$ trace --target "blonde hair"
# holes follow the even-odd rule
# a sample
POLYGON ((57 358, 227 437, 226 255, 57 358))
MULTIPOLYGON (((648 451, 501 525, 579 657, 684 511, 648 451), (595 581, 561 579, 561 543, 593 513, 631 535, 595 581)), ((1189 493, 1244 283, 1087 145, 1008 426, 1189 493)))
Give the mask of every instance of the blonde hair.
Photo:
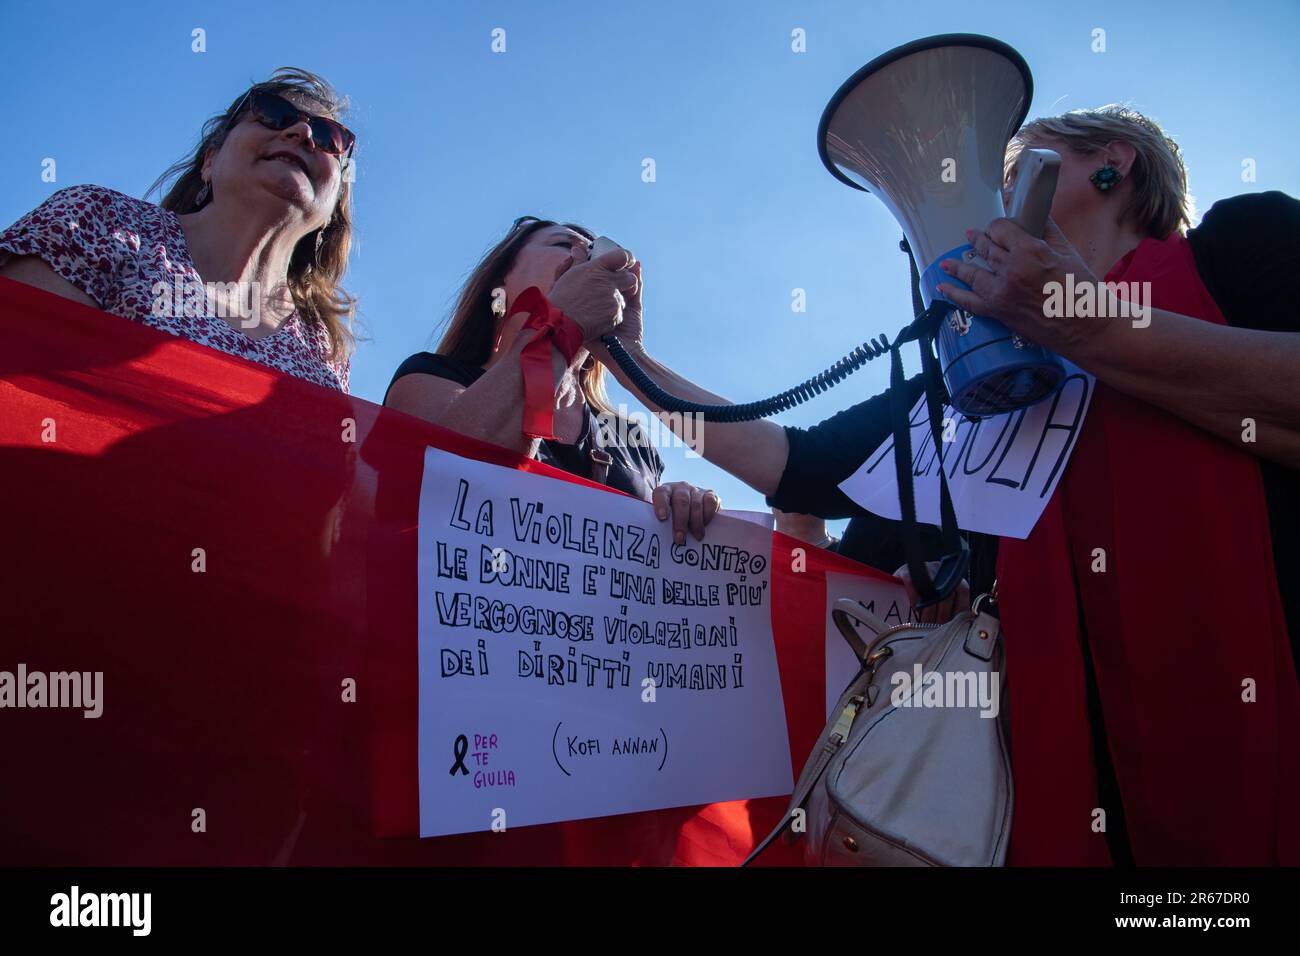
POLYGON ((1161 240, 1175 232, 1182 234, 1191 223, 1194 215, 1194 201, 1188 192, 1186 168, 1178 145, 1155 121, 1126 106, 1112 104, 1090 110, 1076 110, 1054 117, 1034 119, 1020 129, 1008 145, 1004 170, 1009 175, 1022 149, 1050 145, 1047 141, 1062 142, 1077 153, 1088 154, 1101 151, 1111 142, 1119 140, 1135 148, 1135 158, 1127 177, 1133 186, 1132 197, 1124 212, 1144 234, 1161 240))
MULTIPOLYGON (((339 361, 354 348, 352 325, 357 301, 342 288, 341 281, 347 267, 352 235, 350 175, 345 172, 335 208, 327 225, 306 235, 296 244, 289 263, 287 283, 295 305, 305 323, 323 326, 330 340, 330 360, 339 361)), ((207 153, 220 147, 235 122, 236 114, 246 108, 246 96, 256 90, 282 95, 287 94, 311 103, 323 114, 337 120, 348 109, 348 103, 322 77, 305 70, 282 66, 266 81, 257 83, 239 95, 224 112, 210 117, 202 127, 197 148, 183 159, 172 165, 153 183, 145 195, 161 190, 171 181, 160 207, 179 215, 199 211, 211 198, 198 199, 203 186, 202 169, 207 153)))

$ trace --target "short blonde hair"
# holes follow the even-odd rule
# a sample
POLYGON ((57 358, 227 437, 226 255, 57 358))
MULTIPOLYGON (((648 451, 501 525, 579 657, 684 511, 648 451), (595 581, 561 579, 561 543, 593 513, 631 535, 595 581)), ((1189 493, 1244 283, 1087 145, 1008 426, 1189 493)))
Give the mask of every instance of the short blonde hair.
POLYGON ((1143 233, 1160 240, 1175 232, 1181 234, 1192 224, 1195 203, 1188 192, 1187 174, 1180 148, 1155 121, 1126 106, 1112 104, 1090 110, 1075 110, 1055 117, 1034 119, 1021 128, 1008 145, 1004 168, 1008 176, 1022 149, 1048 145, 1047 140, 1063 142, 1077 153, 1093 153, 1104 149, 1108 143, 1118 140, 1131 145, 1137 152, 1128 176, 1133 186, 1133 195, 1125 212, 1143 233))

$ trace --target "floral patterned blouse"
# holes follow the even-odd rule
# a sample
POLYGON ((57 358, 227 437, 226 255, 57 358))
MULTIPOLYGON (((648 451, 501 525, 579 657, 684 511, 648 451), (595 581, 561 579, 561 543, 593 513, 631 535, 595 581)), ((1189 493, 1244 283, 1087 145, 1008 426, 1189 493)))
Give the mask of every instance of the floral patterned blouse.
POLYGON ((82 290, 104 310, 330 388, 347 392, 350 364, 349 358, 329 359, 330 335, 323 326, 303 320, 296 309, 273 334, 255 340, 212 311, 201 292, 205 287, 192 262, 178 216, 153 204, 93 184, 63 188, 0 234, 0 265, 10 256, 38 256, 57 274, 82 290))

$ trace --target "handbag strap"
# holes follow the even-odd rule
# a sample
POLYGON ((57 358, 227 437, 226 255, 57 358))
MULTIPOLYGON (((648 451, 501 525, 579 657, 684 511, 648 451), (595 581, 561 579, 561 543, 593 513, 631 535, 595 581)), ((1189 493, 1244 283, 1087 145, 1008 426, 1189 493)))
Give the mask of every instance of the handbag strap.
MULTIPOLYGON (((772 829, 745 859, 739 867, 747 867, 775 841, 789 826, 792 820, 792 813, 787 811, 778 825, 772 829)), ((802 806, 816 781, 829 763, 830 754, 824 754, 818 757, 823 763, 812 782, 808 785, 800 796, 800 802, 796 807, 802 806)))
POLYGON ((889 625, 874 614, 859 600, 849 597, 842 597, 837 600, 832 608, 832 621, 853 652, 861 667, 867 665, 869 645, 858 633, 854 625, 854 621, 867 627, 874 635, 873 640, 891 629, 889 625))
POLYGON ((606 449, 611 442, 607 442, 603 423, 599 417, 592 415, 589 406, 584 409, 584 417, 588 426, 587 436, 589 445, 588 454, 591 480, 599 484, 608 485, 609 472, 614 460, 606 449))
POLYGON ((778 824, 754 849, 739 866, 746 867, 763 852, 789 827, 793 820, 794 811, 802 808, 815 786, 827 769, 832 758, 847 738, 849 729, 863 704, 864 698, 856 695, 843 708, 834 728, 813 763, 805 768, 796 786, 788 809, 778 824))

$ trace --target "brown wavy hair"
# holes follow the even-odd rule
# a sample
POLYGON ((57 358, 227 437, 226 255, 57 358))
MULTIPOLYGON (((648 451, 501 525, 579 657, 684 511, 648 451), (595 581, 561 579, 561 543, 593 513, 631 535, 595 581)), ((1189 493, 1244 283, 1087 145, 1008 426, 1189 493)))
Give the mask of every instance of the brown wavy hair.
MULTIPOLYGON (((324 327, 331 344, 330 360, 339 361, 355 347, 352 326, 356 311, 356 301, 340 284, 346 271, 352 239, 351 193, 354 160, 348 159, 345 165, 338 199, 329 223, 301 238, 290 256, 287 283, 295 305, 304 321, 324 327)), ((211 201, 210 195, 201 202, 197 199, 203 186, 202 169, 207 153, 220 147, 251 92, 264 91, 310 103, 313 110, 336 120, 346 113, 349 102, 319 75, 298 68, 280 67, 264 82, 255 83, 236 97, 224 112, 213 116, 204 123, 195 150, 160 174, 145 195, 167 189, 160 206, 178 215, 196 212, 211 201)))
MULTIPOLYGON (((593 242, 596 235, 584 226, 522 216, 506 235, 493 246, 473 269, 460 291, 443 336, 436 349, 437 354, 480 367, 490 359, 494 342, 495 318, 491 310, 492 290, 503 284, 506 275, 513 266, 519 252, 532 234, 543 228, 560 225, 576 232, 593 242)), ((598 412, 614 415, 606 390, 604 366, 589 355, 578 373, 578 384, 588 404, 598 412)))

